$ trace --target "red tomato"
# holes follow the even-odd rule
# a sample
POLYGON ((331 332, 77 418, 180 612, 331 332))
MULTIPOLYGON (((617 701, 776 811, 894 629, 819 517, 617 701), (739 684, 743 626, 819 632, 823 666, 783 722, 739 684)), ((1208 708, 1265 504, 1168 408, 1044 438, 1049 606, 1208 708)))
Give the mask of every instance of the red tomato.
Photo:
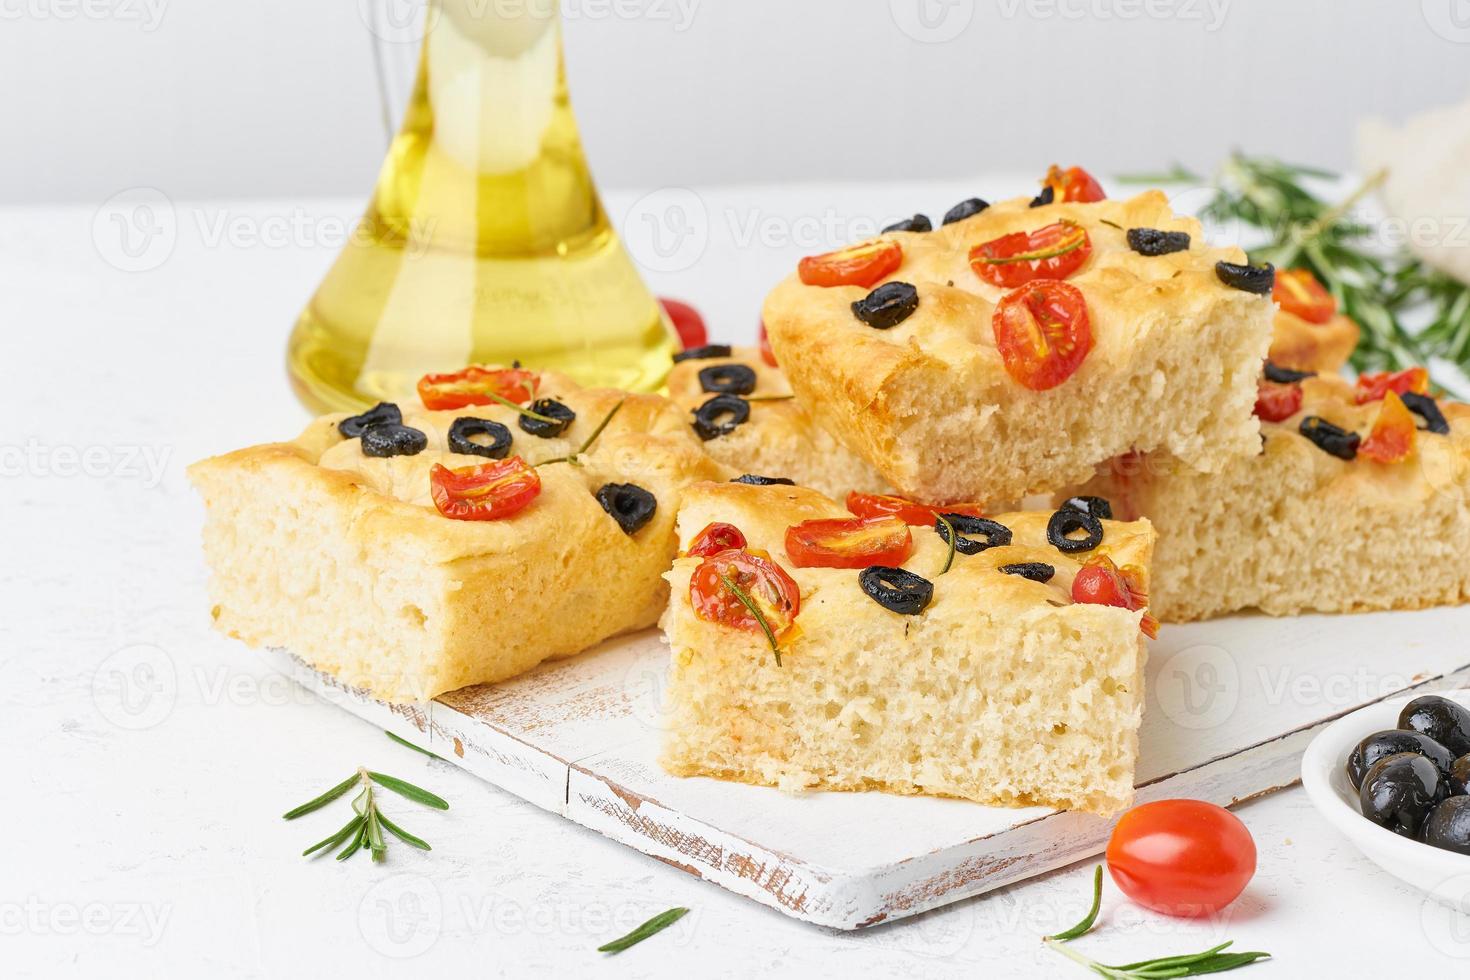
POLYGON ((454 374, 427 374, 418 383, 418 393, 426 409, 433 410, 447 410, 494 404, 491 393, 518 404, 524 404, 532 399, 539 384, 539 376, 534 372, 517 368, 499 369, 471 366, 454 374))
POLYGON ((1087 305, 1081 292, 1069 284, 1054 280, 1037 280, 1005 296, 994 311, 992 325, 998 349, 1007 371, 1017 382, 1034 391, 1048 390, 1067 380, 1081 365, 1092 348, 1093 338, 1087 305))
POLYGON ((1015 288, 1038 279, 1064 280, 1084 265, 1092 250, 1089 237, 1085 229, 1073 222, 1060 221, 1029 232, 1015 232, 974 247, 969 254, 970 265, 980 279, 1004 288, 1015 288))
POLYGON ((1142 805, 1126 813, 1114 829, 1105 856, 1114 883, 1134 902, 1163 914, 1189 917, 1211 914, 1229 905, 1241 894, 1256 869, 1256 848, 1247 827, 1235 816, 1219 806, 1193 799, 1159 801, 1142 805))
POLYGON ((766 326, 762 320, 760 324, 759 339, 759 346, 762 359, 771 367, 779 367, 769 339, 766 326))
POLYGON ((806 285, 828 287, 853 285, 869 288, 886 278, 899 268, 903 259, 902 246, 897 242, 878 239, 817 256, 803 258, 799 264, 798 272, 800 280, 806 285))
POLYGON ((795 567, 864 568, 874 565, 897 567, 910 557, 914 546, 908 525, 897 516, 863 518, 807 520, 788 528, 785 537, 785 549, 795 567))
POLYGON ((1396 392, 1390 391, 1384 396, 1382 406, 1369 435, 1359 446, 1359 455, 1385 464, 1398 463, 1408 458, 1414 451, 1417 433, 1417 426, 1413 415, 1396 392))
MULTIPOLYGON (((1131 565, 1120 568, 1106 555, 1098 555, 1089 559, 1078 572, 1073 581, 1071 596, 1075 603, 1106 605, 1136 611, 1148 606, 1147 578, 1142 569, 1131 565)), ((1139 626, 1149 638, 1157 638, 1159 623, 1153 616, 1145 614, 1139 626)))
POLYGON ((750 632, 761 632, 760 624, 731 588, 731 583, 741 590, 755 603, 767 625, 778 640, 793 629, 800 607, 800 589, 787 572, 768 558, 740 550, 731 550, 706 558, 696 570, 690 581, 690 597, 693 610, 699 618, 718 625, 750 632))
POLYGON ((959 514, 978 517, 986 516, 981 504, 975 503, 960 503, 948 505, 927 505, 898 496, 850 491, 845 500, 848 511, 860 518, 895 516, 912 526, 933 527, 939 514, 959 514))
POLYGON ((1283 310, 1311 323, 1322 324, 1332 319, 1337 310, 1336 300, 1317 279, 1310 270, 1303 269, 1278 270, 1273 291, 1273 298, 1283 310))
POLYGON ((1255 408, 1255 415, 1263 421, 1274 422, 1281 422, 1294 415, 1301 409, 1303 401, 1303 390, 1299 384, 1286 384, 1262 380, 1258 384, 1258 396, 1255 408))
POLYGON ((680 301, 660 297, 660 303, 671 322, 680 340, 682 349, 702 347, 708 344, 708 335, 705 323, 701 315, 694 307, 680 301))
POLYGON ((1084 168, 1074 166, 1064 170, 1053 164, 1049 169, 1043 184, 1053 189, 1055 202, 1069 202, 1090 203, 1105 200, 1106 194, 1101 186, 1084 168))
POLYGON ((1422 367, 1413 367, 1399 372, 1385 372, 1360 375, 1357 380, 1354 398, 1356 404, 1362 405, 1382 399, 1388 391, 1392 391, 1400 395, 1410 392, 1427 395, 1429 384, 1428 371, 1422 367))
POLYGON ((452 470, 436 462, 430 473, 431 497, 441 515, 457 520, 478 521, 498 520, 520 512, 542 492, 538 473, 520 457, 516 457, 452 470))
POLYGON ((722 522, 713 522, 704 528, 692 541, 686 553, 690 557, 708 557, 727 550, 744 549, 747 544, 747 540, 741 531, 733 525, 722 522))

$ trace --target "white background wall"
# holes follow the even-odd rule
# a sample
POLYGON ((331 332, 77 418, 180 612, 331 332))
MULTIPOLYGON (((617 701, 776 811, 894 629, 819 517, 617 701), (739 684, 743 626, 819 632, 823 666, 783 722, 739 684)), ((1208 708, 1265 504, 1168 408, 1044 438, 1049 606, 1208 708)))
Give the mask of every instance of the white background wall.
MULTIPOLYGON (((1053 160, 1084 163, 1100 173, 1162 166, 1175 159, 1208 168, 1233 146, 1336 167, 1351 165, 1354 123, 1370 113, 1396 117, 1470 93, 1470 0, 565 0, 570 81, 595 169, 603 185, 643 187, 749 181, 962 176, 981 171, 1033 171, 1053 160)), ((124 187, 155 185, 175 197, 364 194, 375 175, 385 136, 363 6, 409 0, 0 0, 0 203, 101 200, 124 187)))

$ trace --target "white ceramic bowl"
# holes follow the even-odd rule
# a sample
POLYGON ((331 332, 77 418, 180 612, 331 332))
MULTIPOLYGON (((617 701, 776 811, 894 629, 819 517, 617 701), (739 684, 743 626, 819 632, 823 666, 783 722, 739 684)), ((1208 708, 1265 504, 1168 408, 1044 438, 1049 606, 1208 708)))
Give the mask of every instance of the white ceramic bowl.
MULTIPOLYGON (((1401 836, 1362 817, 1358 795, 1346 776, 1345 764, 1350 751, 1363 738, 1378 731, 1395 728, 1402 707, 1419 695, 1397 698, 1364 707, 1333 722, 1313 739, 1302 758, 1302 783, 1315 808, 1329 823, 1353 842, 1364 855, 1388 873, 1424 891, 1444 903, 1470 913, 1470 856, 1435 848, 1401 836)), ((1470 690, 1433 692, 1470 707, 1470 690)))

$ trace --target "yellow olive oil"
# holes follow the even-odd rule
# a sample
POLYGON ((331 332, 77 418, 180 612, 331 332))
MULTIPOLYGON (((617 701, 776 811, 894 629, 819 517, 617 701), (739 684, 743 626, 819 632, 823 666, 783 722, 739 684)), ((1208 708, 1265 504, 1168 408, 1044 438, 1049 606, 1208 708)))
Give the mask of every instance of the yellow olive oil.
POLYGON ((482 13, 470 20, 464 0, 437 0, 431 11, 415 87, 402 129, 391 145, 366 213, 294 328, 288 351, 288 369, 299 398, 314 411, 356 410, 381 400, 410 400, 423 373, 456 371, 470 363, 509 364, 562 371, 583 384, 652 391, 663 383, 675 342, 670 326, 608 221, 587 166, 566 88, 558 16, 538 23, 486 23, 484 4, 470 4, 482 13))

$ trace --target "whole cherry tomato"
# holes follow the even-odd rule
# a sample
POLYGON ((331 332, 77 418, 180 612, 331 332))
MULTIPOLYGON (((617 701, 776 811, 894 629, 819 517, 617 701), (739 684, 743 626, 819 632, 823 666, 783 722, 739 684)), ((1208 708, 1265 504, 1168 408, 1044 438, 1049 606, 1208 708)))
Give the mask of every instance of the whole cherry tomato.
POLYGON ((671 322, 680 340, 682 349, 686 350, 708 345, 708 335, 705 323, 700 313, 692 306, 677 300, 666 298, 660 298, 660 303, 671 322))
POLYGON ((798 269, 799 278, 805 285, 827 287, 852 285, 869 288, 886 278, 899 268, 903 259, 903 248, 898 242, 877 239, 828 253, 801 259, 798 269))
POLYGON ((1273 291, 1273 298, 1283 310, 1311 323, 1324 324, 1336 314, 1338 303, 1309 269, 1298 269, 1278 270, 1273 291))
POLYGON ((853 568, 861 569, 874 565, 897 567, 910 557, 913 551, 912 535, 907 524, 896 516, 867 517, 808 520, 789 527, 785 536, 785 547, 790 560, 796 567, 853 568))
POLYGON ((495 403, 492 394, 518 404, 523 404, 533 399, 540 377, 534 372, 517 368, 490 368, 474 365, 455 373, 426 375, 418 382, 417 389, 422 402, 428 410, 449 410, 472 406, 483 406, 495 403))
POLYGON ((1105 854, 1114 883, 1134 902, 1163 914, 1190 917, 1211 914, 1229 905, 1240 895, 1256 870, 1256 847, 1248 829, 1237 817, 1219 806, 1196 800, 1163 800, 1138 806, 1125 814, 1114 829, 1105 854))
POLYGON ((972 269, 982 280, 1004 288, 1014 288, 1039 279, 1065 280, 1083 265, 1092 252, 1089 236, 1085 229, 1072 221, 1060 221, 1029 232, 1015 232, 981 244, 971 249, 969 258, 972 269))
POLYGON ((977 503, 962 503, 943 505, 926 505, 900 496, 850 491, 846 499, 846 508, 855 516, 865 518, 888 516, 896 516, 910 526, 933 528, 939 514, 958 514, 977 517, 985 517, 983 506, 977 503))
POLYGON ((787 572, 769 558, 741 550, 729 550, 706 558, 695 571, 690 581, 690 600, 696 616, 710 623, 749 632, 763 632, 760 623, 734 590, 739 589, 756 606, 770 631, 778 641, 792 629, 800 609, 800 588, 787 572))
POLYGON ((518 455, 509 459, 454 469, 435 463, 430 472, 431 496, 439 512, 446 517, 458 520, 475 521, 498 520, 520 512, 542 492, 539 474, 518 455))
POLYGON ((1093 337, 1087 305, 1082 293, 1072 285, 1056 280, 1036 280, 1007 295, 995 308, 992 324, 998 351, 1009 375, 1025 387, 1035 391, 1047 390, 1064 382, 1080 367, 1093 346, 1093 337))
POLYGON ((1044 186, 1052 188, 1055 202, 1067 202, 1090 203, 1105 200, 1106 194, 1100 184, 1083 168, 1074 166, 1064 170, 1056 165, 1051 165, 1044 180, 1044 186))
POLYGON ((690 557, 709 557, 726 550, 746 548, 747 540, 743 533, 735 526, 724 522, 713 522, 700 531, 691 542, 686 554, 690 557))

